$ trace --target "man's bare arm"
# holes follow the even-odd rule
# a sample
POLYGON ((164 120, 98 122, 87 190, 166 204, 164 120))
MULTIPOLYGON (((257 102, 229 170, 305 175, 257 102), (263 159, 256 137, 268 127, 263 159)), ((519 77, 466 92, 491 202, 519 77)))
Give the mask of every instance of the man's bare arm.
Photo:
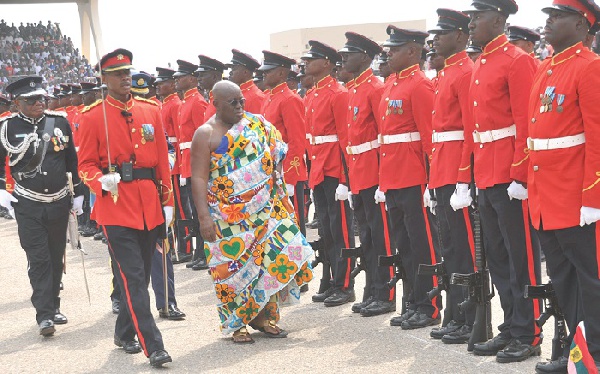
POLYGON ((197 211, 201 234, 204 240, 211 242, 216 241, 216 227, 210 215, 207 199, 207 185, 209 180, 210 166, 210 155, 211 153, 210 140, 213 130, 211 123, 209 122, 197 129, 194 134, 191 147, 192 193, 195 206, 197 211))

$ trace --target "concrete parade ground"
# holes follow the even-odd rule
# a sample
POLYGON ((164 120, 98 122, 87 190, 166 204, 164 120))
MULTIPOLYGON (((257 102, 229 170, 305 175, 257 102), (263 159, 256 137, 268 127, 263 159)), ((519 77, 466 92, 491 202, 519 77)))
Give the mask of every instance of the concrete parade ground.
MULTIPOLYGON (((350 304, 329 308, 311 301, 311 297, 317 290, 321 272, 320 266, 315 269, 315 277, 300 304, 283 308, 280 326, 290 332, 287 339, 271 339, 249 328, 256 344, 236 345, 219 331, 214 289, 208 272, 187 270, 184 264, 175 264, 175 281, 178 306, 188 317, 182 321, 159 319, 151 290, 151 304, 167 350, 174 360, 163 369, 152 369, 143 353, 128 355, 113 344, 113 333, 116 316, 112 314, 110 296, 111 275, 107 246, 90 238, 82 238, 83 247, 89 253, 84 257, 92 302, 88 303, 79 253, 68 247, 66 273, 63 278, 64 289, 61 293, 61 311, 70 319, 67 325, 57 325, 55 336, 48 338, 40 337, 35 319, 35 311, 30 301, 31 289, 27 275, 26 256, 19 243, 15 221, 0 219, 0 266, 2 297, 0 301, 2 328, 0 335, 0 372, 5 373, 141 373, 159 370, 177 373, 199 372, 214 373, 444 373, 533 373, 536 362, 549 360, 553 333, 553 318, 546 323, 541 357, 531 358, 521 363, 497 364, 494 357, 479 357, 467 352, 466 345, 447 345, 429 337, 430 328, 407 331, 389 325, 390 314, 372 317, 362 317, 351 312, 350 304)), ((493 326, 499 325, 502 312, 497 295, 493 300, 493 326)), ((364 281, 364 272, 357 277, 357 299, 361 300, 364 281)), ((310 230, 308 238, 314 238, 317 230, 310 230)))

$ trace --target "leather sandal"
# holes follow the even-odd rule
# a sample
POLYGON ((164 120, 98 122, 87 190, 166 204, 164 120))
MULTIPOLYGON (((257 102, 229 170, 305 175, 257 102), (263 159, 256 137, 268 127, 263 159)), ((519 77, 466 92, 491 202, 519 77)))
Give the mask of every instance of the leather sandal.
POLYGON ((264 321, 262 325, 259 325, 255 323, 251 323, 250 325, 252 328, 264 333, 267 337, 272 338, 287 338, 288 332, 278 327, 275 321, 264 321), (267 330, 269 327, 277 331, 277 334, 267 330))
POLYGON ((232 339, 234 343, 239 344, 251 344, 255 342, 252 338, 246 327, 243 327, 233 333, 233 335, 232 339))

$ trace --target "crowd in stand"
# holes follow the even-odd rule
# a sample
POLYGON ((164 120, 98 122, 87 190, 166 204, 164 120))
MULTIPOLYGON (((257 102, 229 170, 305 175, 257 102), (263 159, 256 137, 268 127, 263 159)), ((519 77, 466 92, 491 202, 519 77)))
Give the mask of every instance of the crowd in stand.
POLYGON ((49 21, 45 26, 41 20, 37 23, 22 23, 17 27, 14 23, 8 24, 3 18, 0 22, 0 91, 4 91, 5 87, 16 77, 28 75, 39 75, 44 77, 47 88, 51 88, 62 83, 78 82, 84 78, 93 76, 93 68, 85 57, 80 54, 79 49, 74 47, 72 40, 61 32, 59 24, 49 21))

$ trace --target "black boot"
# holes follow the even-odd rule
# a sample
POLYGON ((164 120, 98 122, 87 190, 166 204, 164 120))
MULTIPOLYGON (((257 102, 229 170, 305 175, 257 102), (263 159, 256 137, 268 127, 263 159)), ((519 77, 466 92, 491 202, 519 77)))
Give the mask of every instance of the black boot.
POLYGON ((60 297, 56 297, 55 300, 55 314, 53 318, 54 325, 55 324, 66 324, 68 321, 66 316, 60 312, 60 297))

